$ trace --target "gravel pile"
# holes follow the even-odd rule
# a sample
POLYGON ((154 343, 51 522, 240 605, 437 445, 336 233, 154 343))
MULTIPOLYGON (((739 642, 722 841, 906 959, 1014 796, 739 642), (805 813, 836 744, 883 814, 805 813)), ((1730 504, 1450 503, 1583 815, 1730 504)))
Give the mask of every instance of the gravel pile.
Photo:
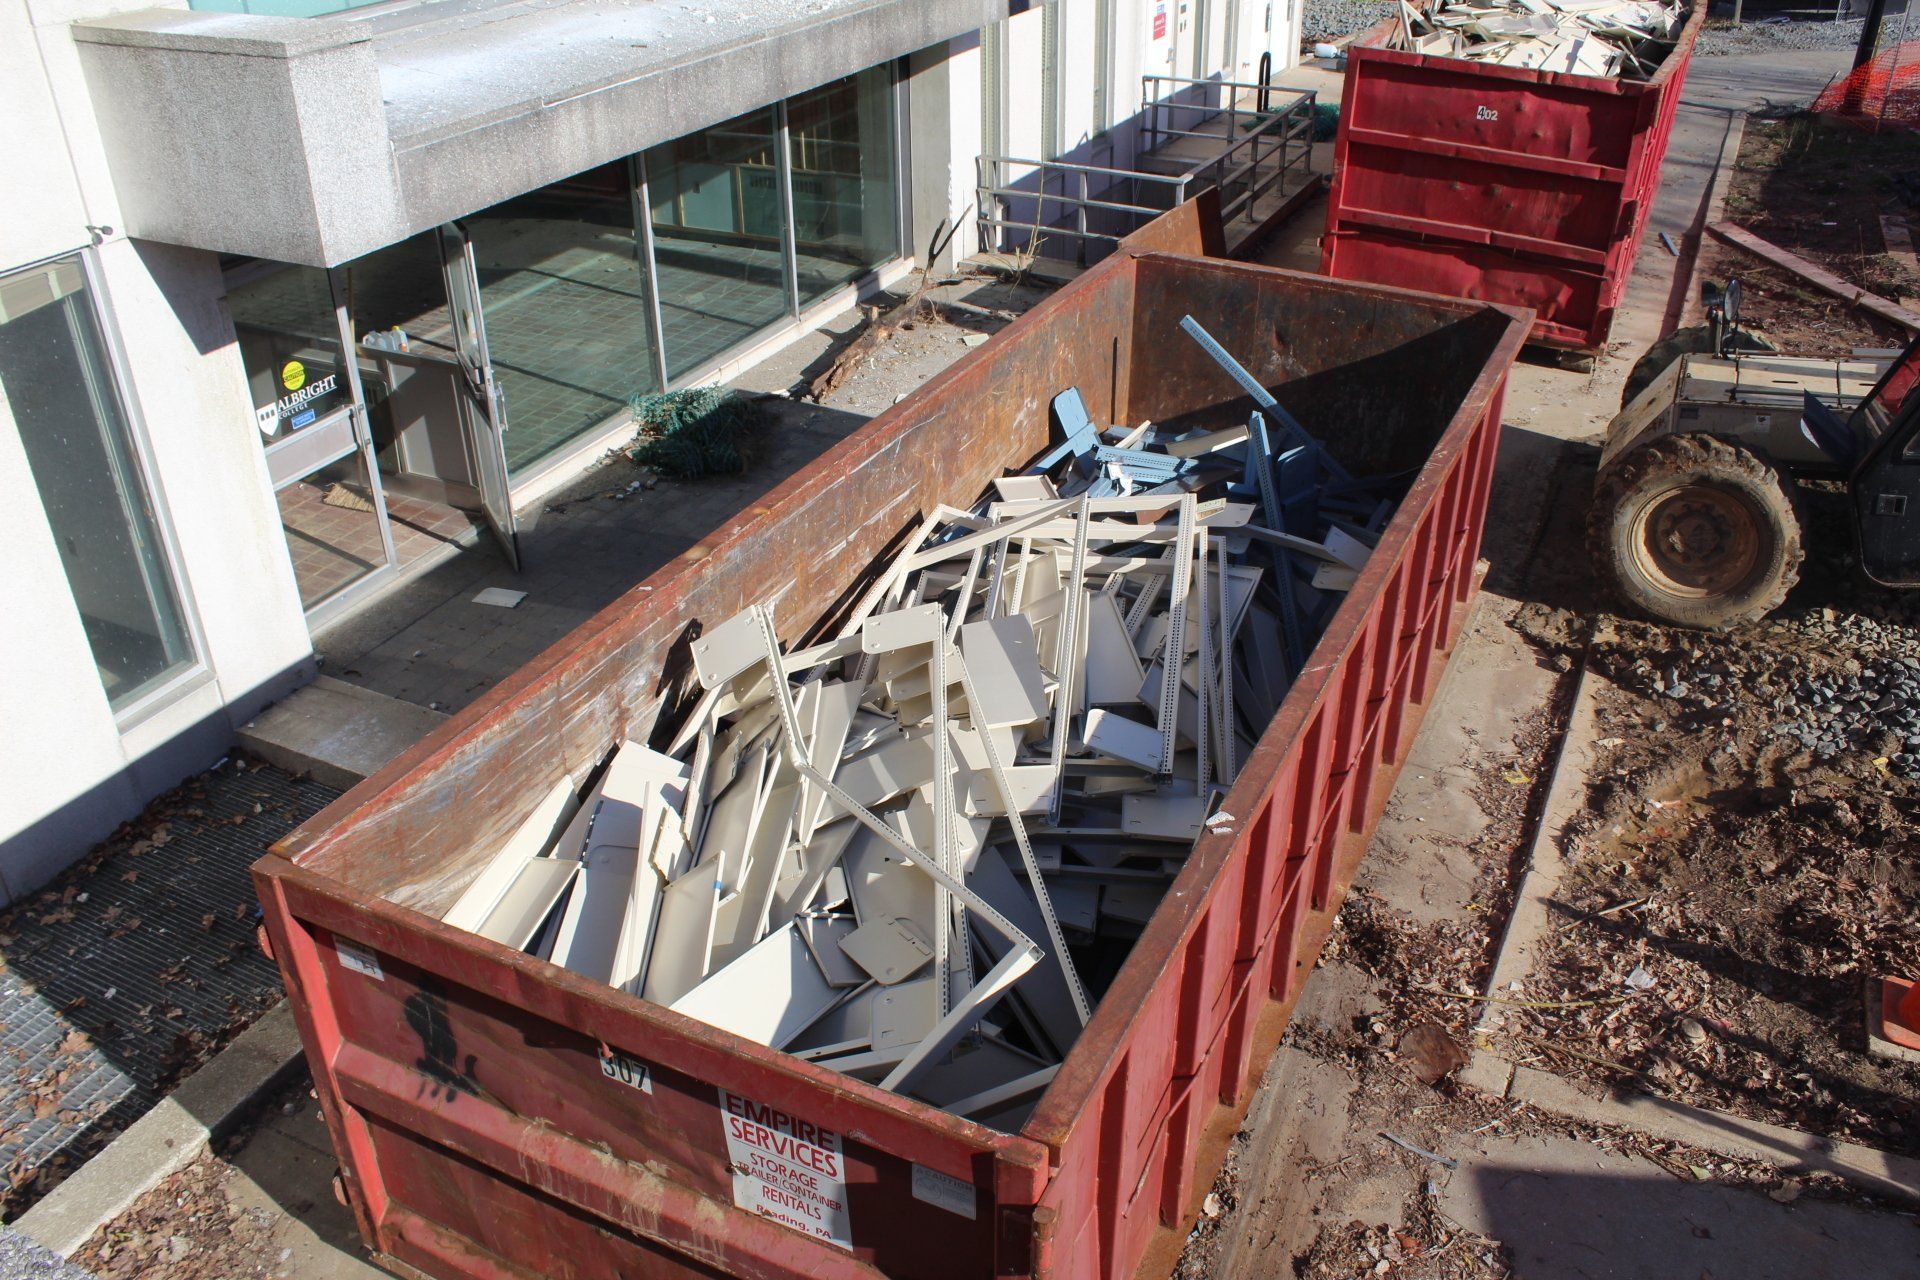
POLYGON ((93 1274, 68 1262, 27 1238, 9 1229, 0 1229, 0 1280, 92 1280, 93 1274))
MULTIPOLYGON (((1779 21, 1748 22, 1736 27, 1726 24, 1724 19, 1711 19, 1696 41, 1695 57, 1712 57, 1783 51, 1856 47, 1864 24, 1862 20, 1779 21)), ((1885 39, 1898 39, 1898 22, 1886 24, 1885 39)))
POLYGON ((1848 750, 1888 751, 1888 769, 1905 777, 1920 776, 1920 660, 1910 659, 1868 667, 1857 676, 1804 680, 1774 705, 1788 716, 1775 727, 1778 732, 1795 737, 1819 759, 1829 759, 1848 750))
POLYGON ((1371 26, 1394 13, 1394 0, 1307 0, 1302 21, 1303 40, 1309 45, 1315 42, 1328 42, 1371 26))
MULTIPOLYGON (((1743 709, 1761 713, 1765 731, 1827 762, 1841 756, 1864 757, 1894 776, 1920 779, 1920 632, 1898 620, 1823 610, 1768 624, 1768 635, 1777 648, 1748 648, 1732 638, 1702 635, 1683 640, 1660 656, 1639 655, 1628 663, 1606 662, 1619 682, 1672 706, 1676 728, 1731 724, 1743 709), (1837 660, 1810 661, 1808 650, 1836 655, 1837 660)), ((1668 729, 1664 720, 1654 726, 1658 733, 1668 729)))

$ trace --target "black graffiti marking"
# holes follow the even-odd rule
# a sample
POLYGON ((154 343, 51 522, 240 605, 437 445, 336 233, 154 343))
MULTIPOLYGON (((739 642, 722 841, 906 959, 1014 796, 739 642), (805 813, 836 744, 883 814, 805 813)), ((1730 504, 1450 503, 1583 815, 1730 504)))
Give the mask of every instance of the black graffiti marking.
POLYGON ((445 1089, 445 1101, 452 1101, 461 1093, 478 1097, 479 1087, 474 1075, 476 1056, 468 1053, 463 1068, 459 1063, 459 1050, 448 1016, 444 991, 434 986, 424 986, 407 999, 404 1009, 407 1022, 422 1043, 423 1057, 414 1065, 436 1082, 436 1086, 426 1091, 429 1097, 440 1099, 440 1090, 445 1089))

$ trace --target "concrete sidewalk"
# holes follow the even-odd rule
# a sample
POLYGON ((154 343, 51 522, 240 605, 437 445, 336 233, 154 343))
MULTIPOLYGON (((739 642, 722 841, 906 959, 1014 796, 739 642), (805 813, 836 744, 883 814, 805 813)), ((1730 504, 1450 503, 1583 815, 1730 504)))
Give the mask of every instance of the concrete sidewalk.
POLYGON ((1680 325, 1691 291, 1691 263, 1697 253, 1714 181, 1723 160, 1731 164, 1734 136, 1746 113, 1771 105, 1805 105, 1851 64, 1849 50, 1823 49, 1730 57, 1696 58, 1689 69, 1661 173, 1661 181, 1636 264, 1611 335, 1613 349, 1633 357, 1680 325), (1661 239, 1663 232, 1678 247, 1680 272, 1661 239))

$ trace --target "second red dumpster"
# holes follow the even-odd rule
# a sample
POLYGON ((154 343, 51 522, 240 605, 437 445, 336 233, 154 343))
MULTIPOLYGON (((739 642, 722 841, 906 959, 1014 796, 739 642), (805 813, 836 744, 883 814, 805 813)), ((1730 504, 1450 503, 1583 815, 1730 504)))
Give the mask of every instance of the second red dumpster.
POLYGON ((1642 239, 1706 0, 1696 0, 1670 51, 1647 80, 1543 71, 1386 48, 1400 20, 1385 21, 1356 40, 1348 52, 1321 269, 1335 278, 1397 285, 1534 309, 1533 342, 1592 353, 1604 345, 1642 239))

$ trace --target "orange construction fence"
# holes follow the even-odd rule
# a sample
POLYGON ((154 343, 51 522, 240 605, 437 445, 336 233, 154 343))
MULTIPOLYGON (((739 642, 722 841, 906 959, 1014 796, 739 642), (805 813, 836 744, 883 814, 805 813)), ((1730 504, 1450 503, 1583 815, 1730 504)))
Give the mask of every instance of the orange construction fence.
POLYGON ((1816 112, 1834 115, 1875 127, 1888 126, 1920 129, 1920 39, 1890 44, 1847 76, 1832 83, 1812 104, 1816 112))

